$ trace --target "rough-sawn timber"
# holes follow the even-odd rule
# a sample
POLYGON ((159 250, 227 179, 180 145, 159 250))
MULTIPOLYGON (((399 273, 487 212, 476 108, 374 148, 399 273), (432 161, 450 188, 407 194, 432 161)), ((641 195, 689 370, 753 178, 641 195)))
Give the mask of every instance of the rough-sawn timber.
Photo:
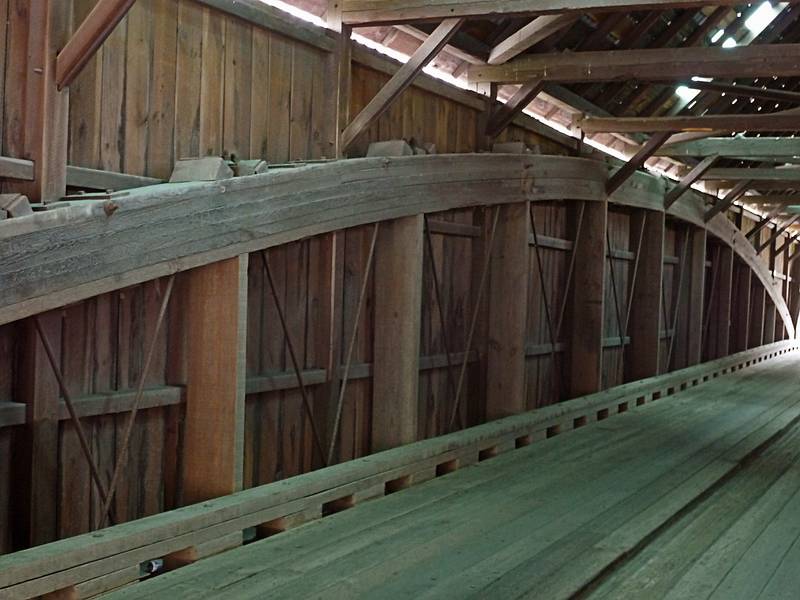
MULTIPOLYGON (((424 213, 434 213, 453 209, 528 201, 574 200, 605 201, 606 164, 574 157, 488 154, 463 154, 331 161, 222 181, 156 185, 111 194, 109 200, 40 213, 0 223, 0 325, 127 286, 243 254, 342 229, 424 213)), ((706 224, 710 231, 730 244, 756 273, 777 306, 791 337, 794 330, 788 309, 768 269, 747 244, 738 244, 734 225, 722 218, 706 224)), ((637 175, 611 197, 611 202, 663 211, 664 184, 657 177, 637 175)), ((667 212, 702 227, 702 198, 688 193, 667 212)))

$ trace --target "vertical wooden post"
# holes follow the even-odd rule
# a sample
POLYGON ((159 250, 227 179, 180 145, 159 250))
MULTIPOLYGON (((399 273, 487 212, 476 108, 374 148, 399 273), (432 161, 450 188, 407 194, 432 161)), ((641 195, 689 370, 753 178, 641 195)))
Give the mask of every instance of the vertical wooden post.
POLYGON ((571 326, 568 356, 569 368, 568 372, 570 397, 575 397, 597 392, 602 388, 602 351, 604 308, 604 282, 606 251, 607 202, 586 202, 581 236, 575 249, 576 256, 571 306, 571 326))
MULTIPOLYGON (((59 386, 36 329, 33 319, 27 319, 20 327, 21 339, 18 380, 14 398, 26 404, 26 423, 21 435, 20 452, 14 459, 15 481, 20 482, 18 493, 13 495, 15 504, 13 511, 15 515, 12 535, 15 547, 22 548, 46 543, 57 539, 57 498, 59 447, 59 386)), ((59 310, 38 317, 56 355, 56 360, 61 360, 62 315, 59 310)))
POLYGON ((336 90, 335 99, 335 113, 334 122, 335 126, 334 153, 335 158, 343 158, 345 150, 342 143, 342 133, 349 123, 350 119, 350 108, 352 81, 352 43, 351 39, 352 27, 343 25, 340 32, 339 43, 336 50, 332 55, 331 61, 334 61, 336 90))
POLYGON ((70 3, 47 0, 31 0, 29 8, 28 57, 25 86, 25 157, 34 162, 34 181, 18 186, 18 191, 25 194, 33 201, 47 202, 59 199, 66 193, 66 177, 69 99, 68 90, 58 91, 55 81, 57 51, 66 43, 69 32, 70 3))
POLYGON ((720 244, 718 248, 717 257, 718 264, 713 266, 716 270, 715 287, 711 292, 710 302, 711 302, 708 327, 708 339, 704 342, 705 352, 704 360, 711 360, 730 355, 731 335, 731 311, 732 307, 734 255, 733 249, 726 244, 720 244))
POLYGON ((244 255, 188 271, 185 275, 184 287, 186 294, 183 299, 187 344, 187 359, 186 411, 184 437, 183 499, 187 505, 241 490, 243 474, 247 278, 248 255, 244 255))
POLYGON ((491 420, 522 412, 526 409, 525 362, 529 281, 530 225, 529 202, 521 202, 500 207, 500 212, 490 264, 488 327, 487 366, 486 419, 491 420))
POLYGON ((793 260, 787 270, 787 274, 792 278, 789 284, 790 295, 789 293, 789 305, 790 313, 796 329, 800 322, 800 260, 793 260))
POLYGON ((644 228, 636 283, 630 297, 631 307, 627 333, 632 341, 625 349, 625 381, 632 381, 656 375, 659 369, 660 330, 662 293, 663 255, 665 228, 665 218, 663 212, 638 209, 631 214, 631 239, 638 239, 639 232, 644 228))
POLYGON ((470 302, 466 315, 471 315, 475 311, 477 316, 473 344, 473 348, 477 353, 478 363, 475 368, 469 369, 469 386, 464 390, 467 406, 465 411, 467 423, 481 423, 486 421, 486 401, 488 337, 489 292, 485 290, 481 298, 480 288, 481 278, 489 252, 489 245, 495 208, 482 207, 473 210, 473 223, 482 233, 472 241, 471 261, 470 302), (480 296, 480 304, 477 304, 480 296))
POLYGON ((750 315, 750 324, 748 340, 748 348, 754 348, 763 345, 764 324, 765 310, 765 290, 760 282, 752 282, 751 288, 750 315))
POLYGON ((697 364, 701 361, 702 348, 704 295, 706 251, 706 230, 689 225, 686 235, 690 235, 687 250, 688 255, 680 259, 684 261, 684 271, 681 284, 679 299, 681 312, 678 319, 672 368, 677 369, 697 364))
POLYGON ((731 345, 730 349, 731 353, 745 351, 748 347, 750 324, 751 272, 748 266, 739 261, 734 261, 734 281, 732 303, 731 345))
POLYGON ((772 300, 766 297, 766 291, 765 294, 764 325, 762 344, 769 344, 775 342, 776 306, 772 300))
POLYGON ((373 367, 372 449, 378 451, 417 441, 418 425, 418 399, 424 220, 421 214, 381 224, 376 247, 374 284, 375 288, 373 367))

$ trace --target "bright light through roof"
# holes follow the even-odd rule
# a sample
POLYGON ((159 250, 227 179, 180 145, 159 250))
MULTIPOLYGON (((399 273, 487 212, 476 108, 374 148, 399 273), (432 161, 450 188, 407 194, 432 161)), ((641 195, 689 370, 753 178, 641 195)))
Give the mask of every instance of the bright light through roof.
POLYGON ((766 1, 755 10, 745 22, 745 26, 755 35, 760 34, 774 19, 777 16, 778 12, 769 1, 766 1))
POLYGON ((676 94, 682 99, 687 102, 692 100, 699 94, 699 90, 695 89, 682 85, 676 88, 676 94))
POLYGON ((723 42, 722 47, 725 48, 732 48, 737 46, 737 43, 735 39, 731 37, 729 37, 723 42))
POLYGON ((723 31, 725 30, 719 29, 711 38, 711 42, 714 43, 718 42, 723 36, 725 32, 723 31))

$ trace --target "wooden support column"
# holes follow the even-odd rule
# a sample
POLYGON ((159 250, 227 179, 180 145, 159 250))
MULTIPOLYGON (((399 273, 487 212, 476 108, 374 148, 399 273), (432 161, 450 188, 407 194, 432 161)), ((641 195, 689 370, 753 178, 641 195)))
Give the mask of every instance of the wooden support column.
POLYGON ((762 345, 763 343, 765 308, 765 290, 759 282, 752 282, 751 290, 750 313, 750 325, 748 339, 748 348, 754 348, 762 345))
POLYGON ((672 369, 684 368, 701 362, 703 327, 703 319, 706 252, 706 230, 691 225, 687 232, 690 237, 687 249, 688 255, 683 259, 685 272, 682 278, 679 300, 681 304, 680 313, 676 327, 676 336, 672 369))
POLYGON ((731 344, 730 349, 731 353, 744 351, 748 348, 750 324, 750 304, 751 296, 750 292, 752 272, 747 265, 739 261, 734 261, 734 280, 732 302, 731 344))
POLYGON ((181 303, 184 307, 187 346, 186 369, 186 410, 184 435, 183 503, 190 504, 236 492, 242 489, 244 425, 247 280, 248 255, 244 255, 188 271, 184 276, 184 296, 181 303))
MULTIPOLYGON (((586 202, 581 236, 575 249, 576 255, 570 319, 570 341, 568 353, 569 368, 568 372, 570 397, 581 396, 599 391, 602 386, 602 351, 604 308, 604 281, 606 250, 607 202, 586 202)), ((574 230, 571 235, 574 239, 574 230)))
MULTIPOLYGON (((19 451, 13 462, 15 487, 17 491, 13 495, 13 521, 12 528, 13 544, 17 549, 42 544, 55 540, 57 535, 57 508, 59 465, 59 386, 41 340, 35 328, 34 316, 19 324, 20 342, 17 385, 15 389, 15 400, 26 404, 26 423, 21 432, 19 451)), ((62 315, 59 310, 39 316, 43 331, 48 338, 56 355, 56 360, 61 360, 62 315)))
POLYGON ((792 260, 787 263, 789 266, 785 269, 792 279, 789 283, 789 308, 792 320, 795 324, 796 328, 800 321, 800 261, 796 260, 792 260))
POLYGON ((776 305, 769 299, 765 299, 764 321, 763 344, 769 344, 775 342, 776 305))
POLYGON ((528 201, 501 206, 491 260, 489 286, 487 290, 489 298, 488 319, 486 418, 490 420, 524 412, 526 405, 525 370, 525 356, 530 268, 529 269, 530 206, 528 201))
POLYGON ((56 85, 56 65, 57 51, 66 41, 69 29, 70 3, 47 0, 31 0, 29 6, 28 59, 25 86, 24 158, 34 162, 34 179, 31 183, 21 184, 15 190, 28 196, 31 201, 54 201, 66 194, 66 180, 69 98, 67 91, 59 91, 56 85))
POLYGON ((631 214, 631 239, 636 240, 643 227, 642 245, 639 258, 637 280, 630 297, 631 306, 627 334, 632 339, 625 349, 625 381, 632 381, 656 375, 659 369, 660 328, 662 292, 663 254, 665 223, 664 212, 638 209, 631 214))
POLYGON ((373 364, 372 451, 380 451, 416 441, 418 428, 418 397, 424 220, 421 214, 381 224, 375 254, 374 284, 375 288, 373 364))
POLYGON ((720 244, 716 250, 717 263, 712 268, 717 270, 713 280, 710 300, 711 306, 707 308, 708 315, 707 338, 704 342, 704 360, 711 360, 729 355, 731 343, 731 310, 732 306, 734 255, 733 249, 726 244, 720 244))

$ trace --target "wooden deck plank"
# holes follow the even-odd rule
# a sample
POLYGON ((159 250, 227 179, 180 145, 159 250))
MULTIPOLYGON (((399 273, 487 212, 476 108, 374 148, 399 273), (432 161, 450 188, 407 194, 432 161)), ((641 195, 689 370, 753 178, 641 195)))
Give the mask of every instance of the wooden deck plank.
POLYGON ((732 549, 743 545, 737 541, 752 540, 756 533, 780 508, 773 498, 780 498, 783 503, 787 489, 796 490, 800 484, 800 431, 796 429, 749 465, 727 485, 683 518, 633 560, 611 576, 592 594, 591 598, 645 597, 662 598, 674 592, 680 597, 705 598, 730 567, 720 561, 710 568, 703 568, 702 587, 685 587, 692 579, 686 576, 698 572, 693 566, 708 562, 707 557, 736 556, 732 549), (749 515, 757 516, 748 520, 757 527, 741 527, 749 515), (717 541, 725 536, 729 539, 723 548, 717 541))
MULTIPOLYGON (((617 418, 504 455, 271 538, 116 592, 112 598, 139 598, 166 594, 173 598, 234 597, 378 597, 511 596, 569 597, 631 552, 737 469, 740 462, 800 417, 800 404, 795 396, 797 356, 787 355, 722 377, 709 384, 688 389, 617 418), (770 395, 759 394, 767 380, 773 385, 770 395)), ((729 520, 746 506, 740 498, 722 505, 729 520)), ((770 483, 767 473, 759 475, 761 490, 770 483)), ((786 535, 785 551, 794 550, 791 535, 786 535)), ((777 578, 775 586, 788 585, 777 578)))

